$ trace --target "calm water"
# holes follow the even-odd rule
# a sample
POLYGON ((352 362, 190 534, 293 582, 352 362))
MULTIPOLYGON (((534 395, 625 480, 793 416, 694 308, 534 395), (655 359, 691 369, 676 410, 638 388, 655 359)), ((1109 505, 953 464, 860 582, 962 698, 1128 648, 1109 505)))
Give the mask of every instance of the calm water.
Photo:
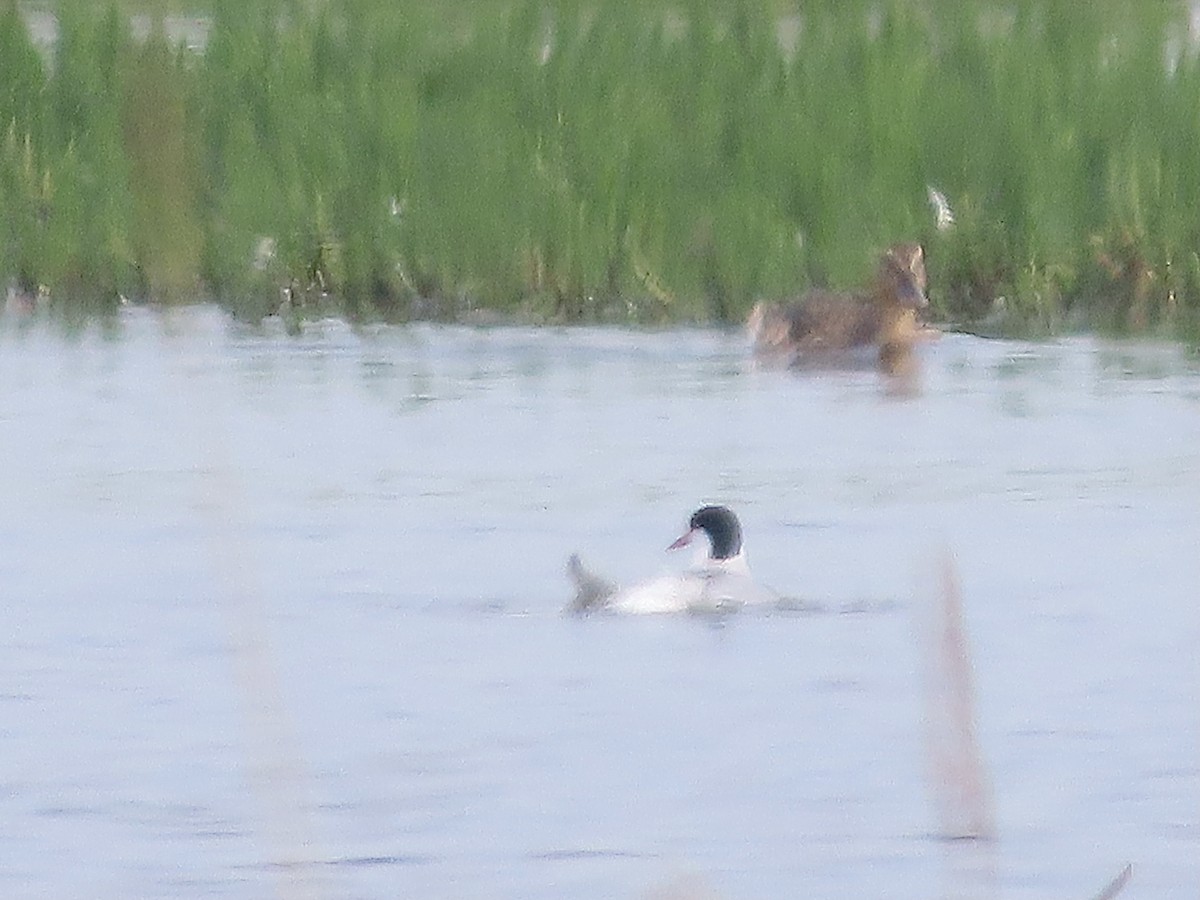
POLYGON ((752 369, 739 336, 697 331, 313 327, 298 338, 235 326, 202 308, 168 318, 134 310, 109 334, 0 329, 0 895, 15 897, 643 898, 1089 898, 1129 860, 1136 867, 1125 897, 1195 898, 1200 887, 1200 370, 1175 347, 1074 339, 1040 345, 950 336, 928 347, 917 392, 897 397, 868 372, 798 376, 752 369), (741 513, 752 563, 763 582, 810 602, 809 611, 708 621, 683 618, 563 618, 568 552, 618 580, 659 573, 682 562, 662 552, 698 504, 725 501, 741 513), (975 673, 978 736, 993 788, 998 837, 993 843, 939 841, 926 764, 923 618, 946 550, 957 556, 975 673))

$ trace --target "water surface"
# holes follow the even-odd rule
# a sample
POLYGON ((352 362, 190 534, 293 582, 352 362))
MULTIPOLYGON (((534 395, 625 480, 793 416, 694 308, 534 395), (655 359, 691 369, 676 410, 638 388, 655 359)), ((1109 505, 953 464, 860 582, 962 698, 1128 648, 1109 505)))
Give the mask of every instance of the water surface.
POLYGON ((1200 637, 1200 371, 1177 347, 1073 338, 1039 345, 950 335, 926 348, 916 390, 897 394, 870 372, 793 374, 754 370, 736 333, 313 325, 298 337, 234 325, 209 309, 166 315, 132 309, 107 333, 0 325, 0 892, 19 897, 250 897, 599 898, 656 896, 1089 898, 1129 860, 1135 864, 1129 897, 1195 897, 1200 880, 1200 711, 1197 648, 1200 637), (717 500, 741 513, 752 564, 763 581, 808 603, 805 612, 728 619, 564 617, 566 555, 577 549, 597 571, 624 581, 682 565, 663 551, 697 505, 717 500), (927 787, 923 623, 945 551, 957 558, 975 675, 978 735, 995 795, 996 840, 945 842, 927 787))

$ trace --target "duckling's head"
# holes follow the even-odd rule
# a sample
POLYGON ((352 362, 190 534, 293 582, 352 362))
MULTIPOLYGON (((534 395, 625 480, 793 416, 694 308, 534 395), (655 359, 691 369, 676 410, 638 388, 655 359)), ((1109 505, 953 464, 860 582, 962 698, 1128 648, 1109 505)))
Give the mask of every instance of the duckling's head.
POLYGON ((878 296, 881 302, 907 309, 923 309, 928 303, 926 295, 927 279, 922 245, 916 243, 900 243, 890 247, 881 255, 877 279, 878 296))
POLYGON ((737 556, 742 550, 742 532, 738 517, 729 509, 722 506, 706 506, 697 510, 690 518, 688 530, 668 548, 677 549, 689 544, 698 532, 703 532, 708 536, 710 543, 710 559, 720 560, 730 559, 737 556))

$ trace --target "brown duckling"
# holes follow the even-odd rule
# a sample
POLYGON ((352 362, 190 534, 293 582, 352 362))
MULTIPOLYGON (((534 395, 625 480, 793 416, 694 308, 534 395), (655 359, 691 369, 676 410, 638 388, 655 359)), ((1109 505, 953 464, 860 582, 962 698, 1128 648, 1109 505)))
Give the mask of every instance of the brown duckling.
POLYGON ((844 361, 849 350, 877 346, 879 366, 889 372, 910 359, 912 344, 928 335, 928 330, 918 321, 917 313, 928 304, 925 292, 927 282, 922 245, 916 243, 903 243, 890 246, 880 257, 874 284, 868 291, 809 290, 801 299, 783 303, 757 302, 746 323, 757 358, 795 366, 834 364, 844 361))

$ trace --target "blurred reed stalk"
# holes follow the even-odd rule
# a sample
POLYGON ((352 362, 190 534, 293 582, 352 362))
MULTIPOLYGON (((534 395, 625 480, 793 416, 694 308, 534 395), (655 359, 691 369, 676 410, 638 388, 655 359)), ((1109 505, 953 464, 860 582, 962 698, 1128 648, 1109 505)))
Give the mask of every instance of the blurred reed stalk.
POLYGON ((962 614, 962 593, 953 557, 947 552, 942 561, 939 587, 927 636, 925 710, 927 760, 931 794, 938 819, 938 835, 951 839, 993 839, 996 835, 992 788, 978 740, 973 677, 969 646, 962 614))
MULTIPOLYGON (((312 774, 307 764, 294 715, 287 702, 278 655, 273 646, 268 591, 263 583, 249 520, 249 504, 226 441, 228 416, 219 393, 196 391, 191 373, 212 363, 202 355, 174 356, 171 373, 178 400, 188 411, 189 445, 196 448, 196 481, 214 577, 214 602, 225 618, 236 704, 241 715, 242 768, 252 806, 252 837, 261 865, 273 878, 274 895, 282 900, 315 900, 339 894, 328 869, 329 856, 319 840, 313 817, 312 774)), ((189 328, 187 317, 167 316, 168 333, 189 328)))
POLYGON ((199 210, 193 147, 185 112, 186 71, 165 39, 161 14, 156 14, 149 38, 130 55, 122 106, 123 144, 129 167, 128 183, 132 198, 131 230, 135 265, 142 275, 141 293, 165 302, 197 297, 201 236, 197 221, 199 210))
POLYGON ((472 4, 373 1, 207 0, 206 37, 197 50, 172 47, 160 28, 136 42, 121 7, 61 0, 53 51, 37 53, 14 0, 0 2, 0 277, 47 287, 57 304, 113 303, 119 295, 162 301, 210 294, 249 319, 275 311, 285 288, 290 309, 367 318, 514 316, 533 321, 738 322, 756 299, 786 296, 813 284, 849 285, 865 281, 875 250, 901 239, 926 243, 936 313, 979 329, 1037 332, 1076 327, 1200 332, 1200 167, 1190 149, 1200 145, 1200 57, 1184 3, 1047 4, 1033 0, 843 0, 839 2, 494 0, 472 4), (931 184, 951 202, 956 225, 940 231, 925 202, 931 184))

